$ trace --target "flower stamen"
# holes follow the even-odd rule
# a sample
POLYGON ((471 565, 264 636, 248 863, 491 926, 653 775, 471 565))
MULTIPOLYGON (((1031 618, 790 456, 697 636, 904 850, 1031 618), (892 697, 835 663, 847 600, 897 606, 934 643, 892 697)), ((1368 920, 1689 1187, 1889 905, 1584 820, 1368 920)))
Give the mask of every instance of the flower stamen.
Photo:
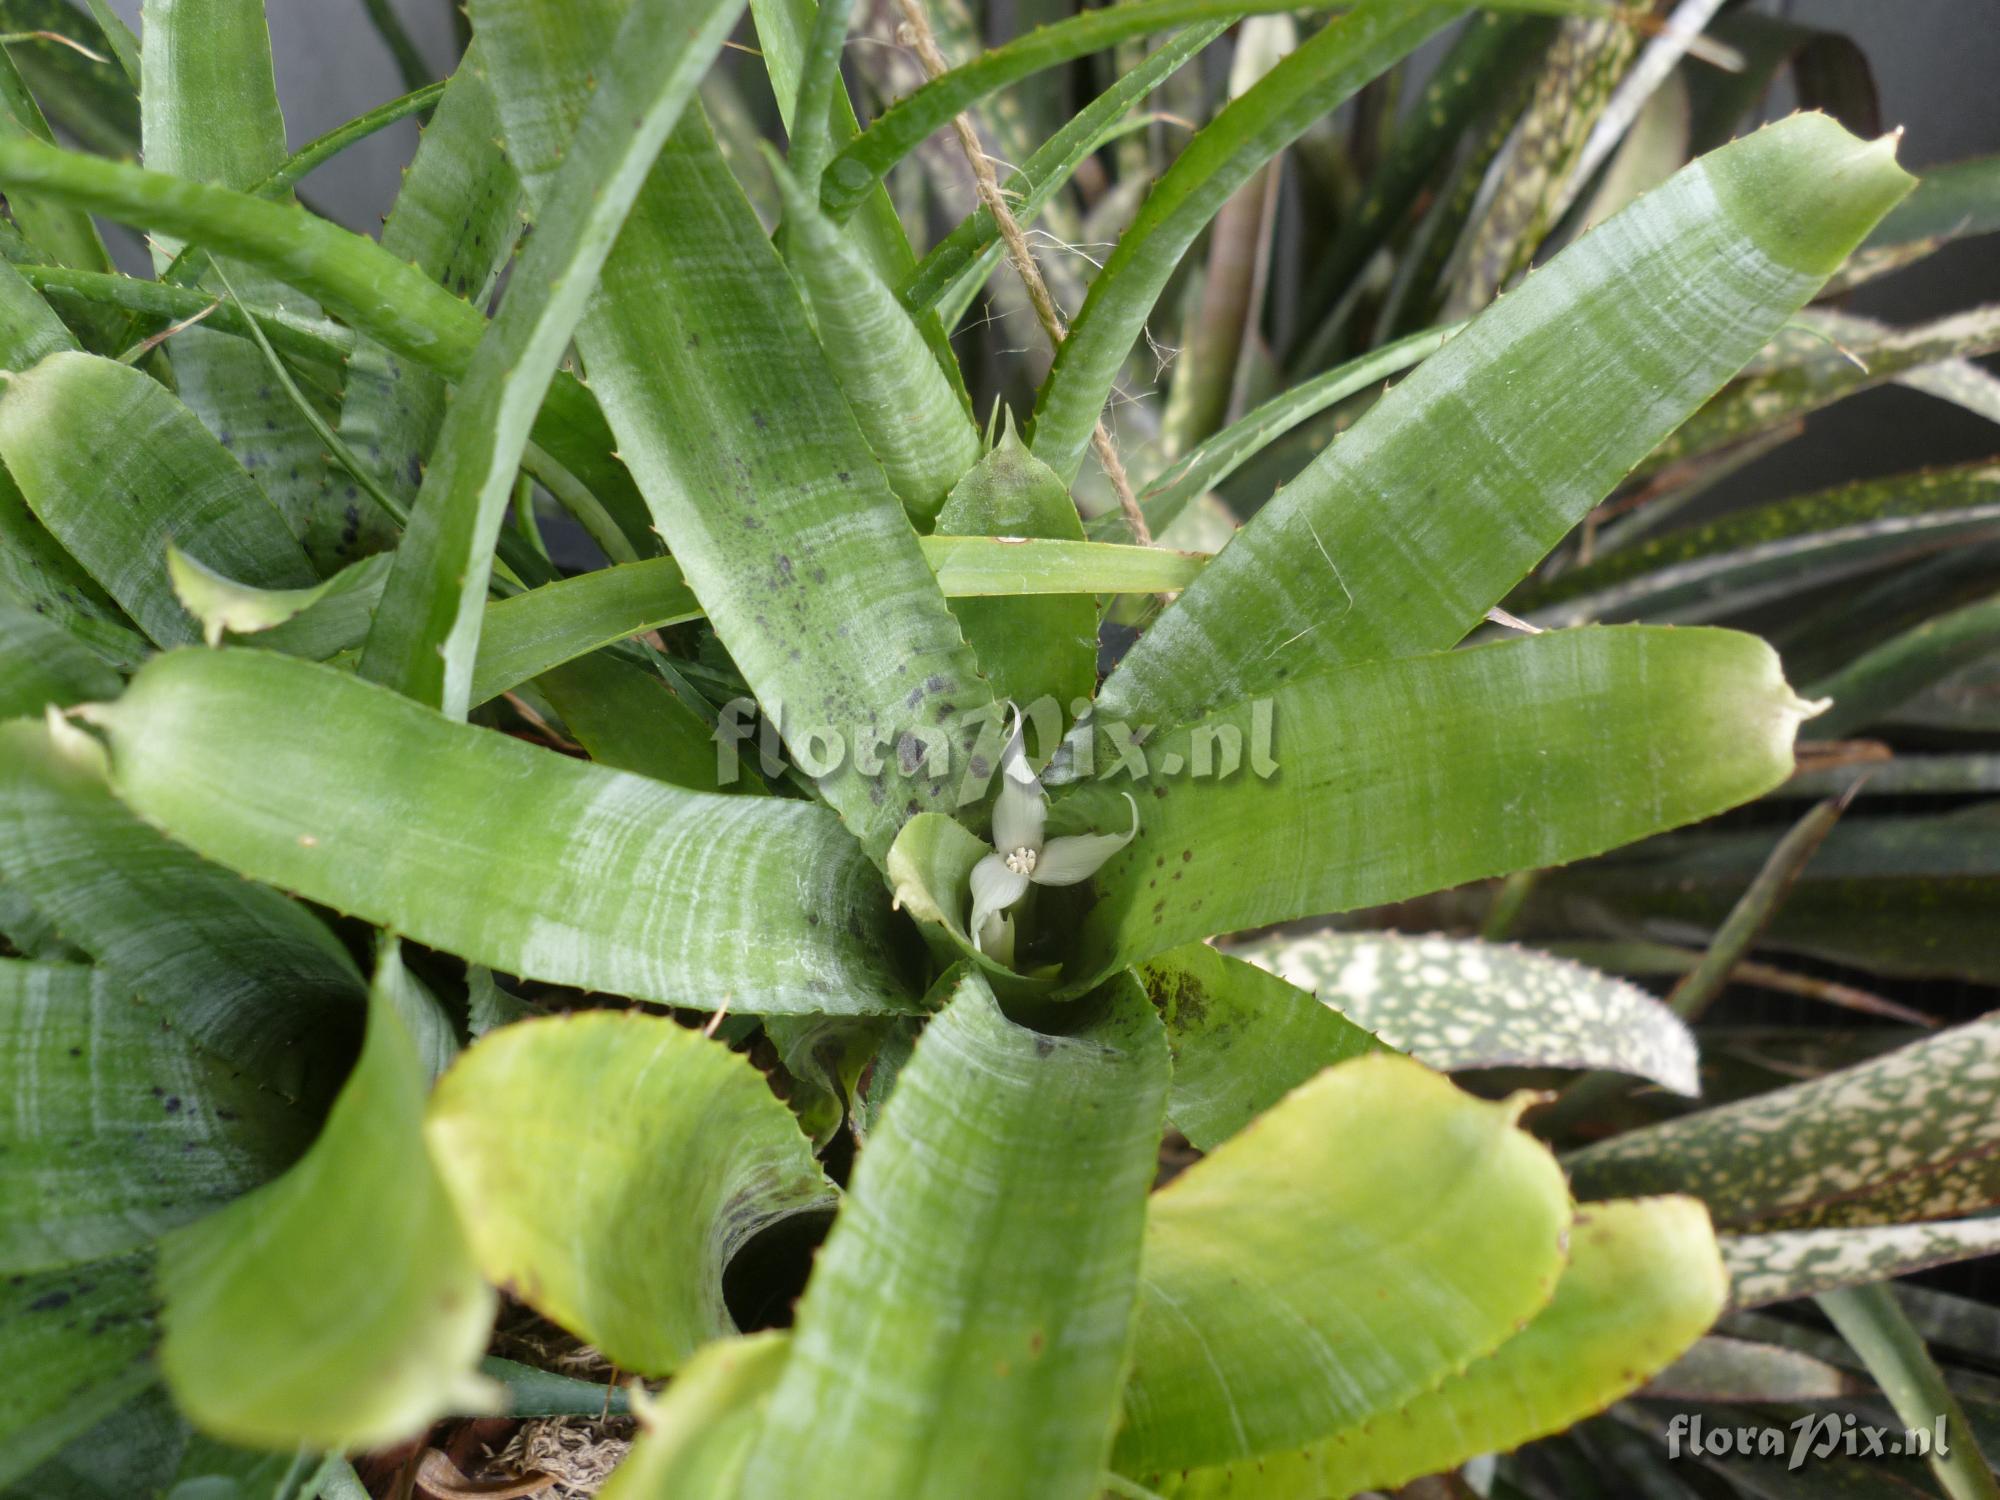
POLYGON ((1030 876, 1035 872, 1039 851, 1029 846, 1020 846, 1005 856, 1005 866, 1015 874, 1030 876))

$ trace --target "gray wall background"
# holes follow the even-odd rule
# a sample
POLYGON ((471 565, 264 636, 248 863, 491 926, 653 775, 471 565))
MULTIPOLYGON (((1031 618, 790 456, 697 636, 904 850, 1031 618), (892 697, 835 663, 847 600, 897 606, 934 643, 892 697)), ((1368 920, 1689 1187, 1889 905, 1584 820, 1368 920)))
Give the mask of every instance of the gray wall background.
MULTIPOLYGON (((1758 0, 1758 8, 1851 35, 1865 49, 1874 67, 1886 124, 1905 128, 1901 159, 1912 168, 2000 150, 2000 0, 1758 0)), ((1854 399, 1814 421, 1807 440, 1789 446, 1735 478, 1716 499, 1748 498, 1837 483, 1846 479, 1989 455, 1996 450, 1992 426, 1933 399, 1891 387, 1854 399)), ((359 0, 269 0, 268 10, 279 88, 293 147, 404 91, 400 76, 359 0)), ((1900 323, 1934 317, 1981 301, 2000 300, 2000 254, 1989 239, 1952 247, 1920 266, 1862 290, 1854 310, 1900 323)), ((373 231, 386 211, 417 139, 414 125, 405 121, 348 151, 309 178, 303 187, 317 206, 354 229, 373 231)), ((441 77, 456 53, 449 0, 392 0, 410 34, 441 77)), ((141 0, 114 0, 115 7, 136 25, 141 0)))

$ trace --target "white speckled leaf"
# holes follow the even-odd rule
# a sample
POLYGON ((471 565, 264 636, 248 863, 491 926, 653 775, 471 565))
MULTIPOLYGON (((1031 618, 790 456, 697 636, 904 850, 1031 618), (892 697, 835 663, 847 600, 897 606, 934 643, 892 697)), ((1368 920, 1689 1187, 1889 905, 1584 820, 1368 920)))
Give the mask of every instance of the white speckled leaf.
POLYGON ((1690 1031, 1665 1005, 1632 984, 1576 963, 1518 947, 1471 940, 1327 931, 1303 937, 1278 937, 1232 950, 1239 956, 1307 990, 1390 1044, 1443 1071, 1504 1066, 1603 1069, 1646 1078, 1683 1095, 1699 1094, 1697 1049, 1690 1031))
POLYGON ((1626 1134, 1577 1152, 1567 1162, 1580 1196, 1595 1197, 1662 1191, 1690 1191, 1706 1199, 1719 1226, 1779 1228, 1879 1224, 1977 1213, 2000 1201, 2000 1011, 1856 1066, 1815 1080, 1626 1134))
POLYGON ((1731 1302, 1735 1307, 1752 1307, 1851 1286, 1866 1285, 1952 1262, 2000 1253, 2000 1217, 1916 1224, 1786 1231, 1724 1238, 1722 1253, 1732 1281, 1731 1302))

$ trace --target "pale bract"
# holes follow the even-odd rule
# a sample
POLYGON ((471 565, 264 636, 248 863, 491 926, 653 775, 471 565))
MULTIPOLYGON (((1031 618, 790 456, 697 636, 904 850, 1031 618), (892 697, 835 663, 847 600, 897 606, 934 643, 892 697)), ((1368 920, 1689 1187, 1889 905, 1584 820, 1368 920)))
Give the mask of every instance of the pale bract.
POLYGON ((1124 834, 1091 834, 1045 838, 1046 794, 1026 758, 1023 721, 1017 709, 1001 761, 1001 783, 992 820, 994 852, 980 859, 969 878, 973 904, 969 925, 976 949, 1010 965, 1015 936, 1010 912, 1032 885, 1067 887, 1084 881, 1136 836, 1138 825, 1136 802, 1126 793, 1133 815, 1131 827, 1124 834))

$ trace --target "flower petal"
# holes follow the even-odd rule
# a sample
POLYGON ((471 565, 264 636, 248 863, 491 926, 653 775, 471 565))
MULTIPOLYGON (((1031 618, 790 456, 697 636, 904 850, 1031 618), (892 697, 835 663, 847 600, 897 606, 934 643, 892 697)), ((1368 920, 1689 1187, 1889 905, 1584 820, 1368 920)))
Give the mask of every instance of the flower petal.
POLYGON ((1011 733, 1001 758, 1001 783, 993 813, 993 839, 996 850, 1003 856, 1023 847, 1039 851, 1042 845, 1046 810, 1043 790, 1027 762, 1024 743, 1024 724, 1017 708, 1011 733))
POLYGON ((982 934, 988 918, 1014 905, 1025 893, 1029 884, 1029 878, 1008 868, 1002 856, 996 853, 984 856, 972 870, 970 881, 973 903, 969 926, 976 949, 981 949, 982 934))
POLYGON ((1123 834, 1099 834, 1059 837, 1047 841, 1040 854, 1031 877, 1033 883, 1046 886, 1066 886, 1076 884, 1092 875, 1115 853, 1131 842, 1139 829, 1136 804, 1128 793, 1125 798, 1132 807, 1132 826, 1123 834))
POLYGON ((1013 967, 1015 946, 1015 923, 1011 913, 995 913, 988 917, 975 941, 976 949, 998 962, 1009 967, 1013 967))

